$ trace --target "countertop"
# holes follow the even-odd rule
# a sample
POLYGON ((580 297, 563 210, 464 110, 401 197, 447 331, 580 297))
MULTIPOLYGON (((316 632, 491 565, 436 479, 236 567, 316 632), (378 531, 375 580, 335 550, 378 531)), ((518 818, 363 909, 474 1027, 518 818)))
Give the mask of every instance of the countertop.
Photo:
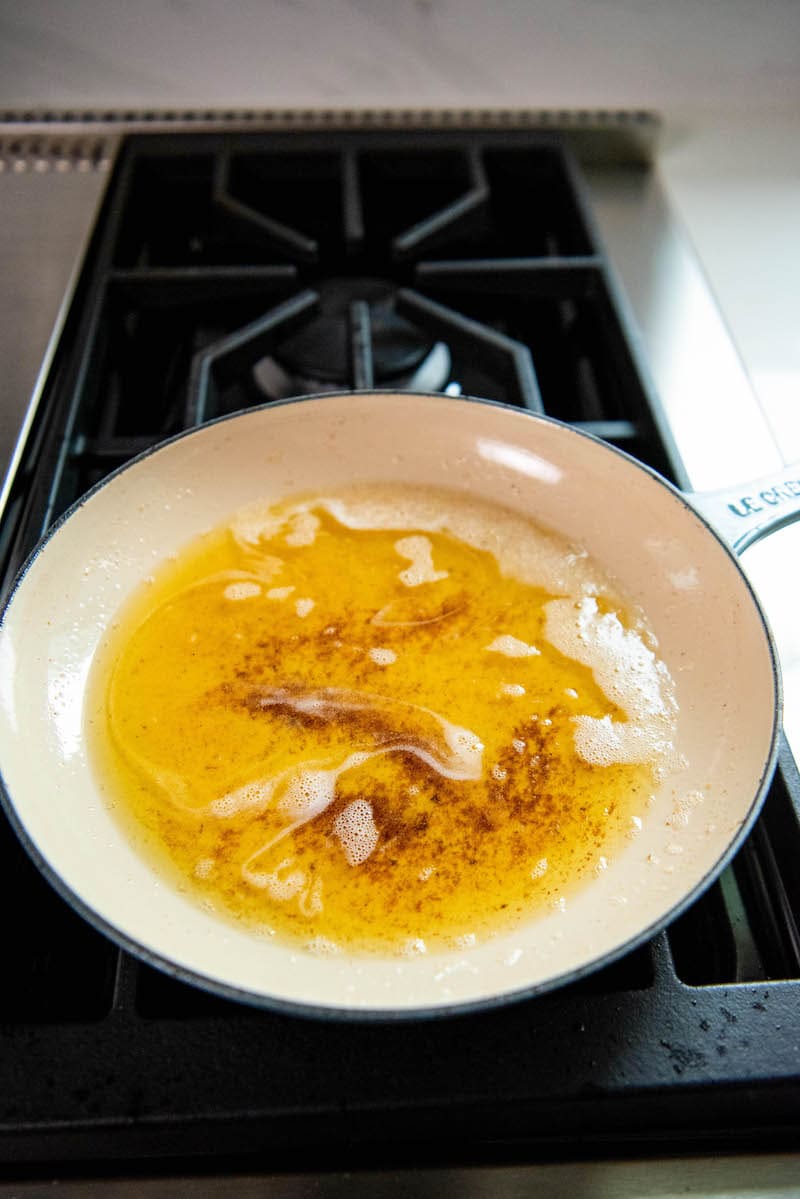
MULTIPOLYGON (((800 120, 785 116, 754 120, 741 115, 697 128, 663 147, 659 167, 671 205, 681 218, 743 362, 783 463, 800 461, 800 165, 800 120)), ((797 596, 800 579, 800 523, 748 549, 742 561, 766 610, 780 652, 786 708, 786 729, 796 757, 800 751, 800 689, 800 623, 797 618, 797 596)), ((752 463, 752 474, 773 468, 774 456, 759 450, 752 463)), ((719 485, 696 476, 695 487, 719 485)))

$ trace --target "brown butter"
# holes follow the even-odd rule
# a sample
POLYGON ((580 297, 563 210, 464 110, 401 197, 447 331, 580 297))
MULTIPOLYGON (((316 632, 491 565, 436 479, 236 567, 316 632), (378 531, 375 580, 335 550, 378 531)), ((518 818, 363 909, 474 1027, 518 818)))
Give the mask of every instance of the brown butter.
MULTIPOLYGON (((634 813, 642 812, 652 776, 648 766, 589 766, 574 751, 572 718, 577 714, 622 717, 596 685, 589 669, 558 654, 543 638, 544 606, 556 593, 502 575, 493 556, 444 533, 426 533, 436 570, 447 570, 447 578, 407 588, 398 577, 409 561, 395 550, 395 541, 420 530, 350 529, 319 509, 320 526, 312 545, 287 546, 286 529, 255 547, 241 546, 225 527, 195 542, 132 601, 94 667, 89 727, 96 767, 118 816, 157 868, 226 916, 307 945, 320 938, 357 951, 395 952, 410 944, 431 949, 468 934, 483 937, 569 894, 620 844, 634 813), (339 775, 331 804, 259 856, 259 848, 286 830, 280 787, 267 806, 222 818, 212 812, 215 801, 257 778, 278 776, 300 761, 329 763, 343 760, 354 747, 383 752, 339 775), (380 696, 426 709, 476 734, 484 746, 481 779, 447 779, 418 754, 394 748, 413 736, 422 749, 436 749, 436 722, 405 709, 330 709, 325 718, 296 706, 298 698, 326 689, 380 696), (358 799, 368 800, 378 837, 372 853, 350 866, 335 828, 338 817, 358 799), (541 654, 517 660, 485 649, 500 634, 510 634, 538 647, 541 654), (247 599, 225 599, 231 571, 245 572, 261 592, 247 599), (246 862, 278 883, 257 887, 241 873, 246 862), (368 654, 375 647, 394 651, 395 662, 377 666, 368 654), (297 892, 277 899, 284 879, 304 875, 297 892), (283 561, 276 574, 259 576, 259 559, 283 561), (286 599, 267 599, 270 587, 295 587, 286 599), (309 615, 297 615, 295 600, 314 599, 309 615), (507 682, 525 686, 523 697, 503 694, 507 682), (262 706, 264 694, 287 699, 262 706)), ((443 493, 443 505, 459 500, 443 493)))

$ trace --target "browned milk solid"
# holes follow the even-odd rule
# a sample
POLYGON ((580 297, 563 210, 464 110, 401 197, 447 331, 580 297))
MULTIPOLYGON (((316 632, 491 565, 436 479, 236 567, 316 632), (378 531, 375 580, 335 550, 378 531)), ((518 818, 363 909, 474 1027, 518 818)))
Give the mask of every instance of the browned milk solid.
POLYGON ((654 778, 670 755, 675 716, 670 679, 641 620, 634 620, 588 557, 513 512, 444 491, 394 488, 305 497, 271 508, 253 506, 195 542, 147 583, 122 615, 95 663, 86 722, 98 776, 109 801, 141 849, 178 884, 215 910, 319 951, 421 952, 484 937, 547 904, 565 904, 573 887, 600 870, 643 815, 654 778))

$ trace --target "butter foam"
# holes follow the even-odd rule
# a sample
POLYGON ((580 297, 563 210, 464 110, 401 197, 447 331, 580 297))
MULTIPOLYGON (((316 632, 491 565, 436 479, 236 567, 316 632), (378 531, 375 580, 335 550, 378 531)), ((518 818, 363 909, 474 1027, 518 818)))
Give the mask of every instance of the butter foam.
POLYGON ((429 538, 419 535, 410 535, 395 542, 395 548, 398 554, 410 561, 411 565, 407 568, 399 572, 399 578, 407 587, 415 587, 428 583, 434 583, 448 577, 448 572, 435 569, 432 556, 432 548, 429 538))
POLYGON ((493 554, 503 575, 551 591, 573 594, 585 588, 602 595, 608 587, 584 551, 535 526, 530 519, 512 510, 492 505, 492 522, 486 520, 486 503, 460 493, 451 505, 444 504, 434 491, 395 486, 391 488, 353 488, 345 494, 316 496, 276 507, 260 502, 246 506, 233 516, 230 527, 235 541, 250 551, 287 529, 292 530, 299 515, 323 509, 339 523, 352 530, 419 531, 400 539, 401 543, 424 542, 423 533, 448 533, 477 549, 493 554))
POLYGON ((354 867, 359 865, 370 857, 379 840, 379 833, 375 823, 371 804, 366 799, 357 799, 348 804, 334 821, 333 830, 339 841, 349 864, 354 867))
POLYGON ((505 634, 497 637, 490 644, 485 647, 487 651, 501 654, 513 658, 521 658, 540 655, 540 649, 512 635, 505 634))
POLYGON ((627 721, 614 720, 609 713, 600 718, 581 715, 573 716, 576 752, 586 761, 599 766, 615 763, 633 764, 665 759, 674 753, 674 739, 677 722, 677 710, 672 681, 666 666, 646 644, 640 631, 624 627, 615 612, 602 612, 595 596, 585 596, 579 600, 557 599, 546 604, 545 634, 550 643, 562 653, 590 668, 596 682, 607 698, 625 713, 627 721))

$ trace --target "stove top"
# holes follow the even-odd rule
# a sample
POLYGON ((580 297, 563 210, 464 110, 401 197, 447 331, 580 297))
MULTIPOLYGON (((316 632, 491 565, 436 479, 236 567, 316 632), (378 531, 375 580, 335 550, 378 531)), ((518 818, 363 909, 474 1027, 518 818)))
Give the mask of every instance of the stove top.
MULTIPOLYGON (((178 983, 131 959, 75 916, 41 879, 3 821, 0 827, 0 895, 6 911, 25 914, 8 928, 0 1003, 0 1161, 36 1169, 54 1161, 73 1170, 218 1165, 295 1169, 489 1162, 608 1152, 793 1146, 800 1091, 800 778, 787 747, 755 831, 719 883, 654 942, 578 984, 495 1012, 416 1025, 344 1026, 249 1010, 178 983)), ((0 534, 6 587, 32 545, 59 513, 108 472, 171 433, 248 405, 320 389, 392 387, 475 394, 557 417, 625 449, 681 485, 688 481, 593 218, 582 175, 559 136, 512 130, 150 133, 125 139, 15 474, 0 534)))

